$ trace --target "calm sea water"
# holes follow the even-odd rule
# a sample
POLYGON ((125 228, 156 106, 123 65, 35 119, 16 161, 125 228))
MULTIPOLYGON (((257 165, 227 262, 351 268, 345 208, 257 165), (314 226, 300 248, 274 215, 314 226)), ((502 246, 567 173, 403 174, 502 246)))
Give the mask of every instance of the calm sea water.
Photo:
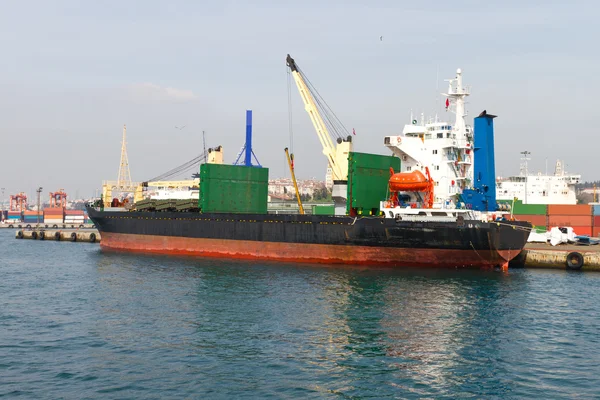
POLYGON ((98 245, 15 240, 13 230, 0 230, 0 396, 30 398, 419 398, 600 398, 600 274, 559 271, 515 270, 505 273, 489 271, 390 269, 350 269, 130 255, 101 252, 98 245))

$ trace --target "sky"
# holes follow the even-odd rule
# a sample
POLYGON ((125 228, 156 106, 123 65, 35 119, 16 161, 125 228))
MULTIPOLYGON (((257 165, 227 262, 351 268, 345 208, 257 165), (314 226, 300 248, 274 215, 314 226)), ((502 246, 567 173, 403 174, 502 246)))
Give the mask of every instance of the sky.
POLYGON ((253 110, 254 151, 261 164, 269 168, 270 178, 289 176, 283 148, 292 146, 298 178, 324 178, 327 163, 315 132, 294 84, 288 93, 287 53, 294 59, 347 128, 355 130, 354 151, 391 154, 383 145, 384 136, 400 134, 413 113, 435 114, 453 121, 454 116, 443 112, 441 94, 447 87, 443 79, 454 78, 456 69, 461 67, 465 84, 472 88, 466 105, 470 121, 484 109, 495 115, 496 175, 519 174, 520 151, 531 151, 530 170, 543 171, 562 158, 569 172, 582 174, 583 180, 600 180, 600 170, 595 164, 598 151, 597 110, 599 58, 598 48, 600 5, 592 1, 504 1, 495 3, 463 0, 449 1, 356 0, 160 1, 3 1, 0 16, 0 182, 6 196, 22 191, 32 196, 40 185, 45 193, 64 188, 71 197, 93 196, 104 180, 116 180, 120 162, 122 127, 127 124, 129 164, 133 181, 146 181, 203 153, 203 130, 207 147, 223 146, 226 163, 233 163, 245 141, 245 110, 253 110), (287 94, 291 94, 291 133, 287 94))

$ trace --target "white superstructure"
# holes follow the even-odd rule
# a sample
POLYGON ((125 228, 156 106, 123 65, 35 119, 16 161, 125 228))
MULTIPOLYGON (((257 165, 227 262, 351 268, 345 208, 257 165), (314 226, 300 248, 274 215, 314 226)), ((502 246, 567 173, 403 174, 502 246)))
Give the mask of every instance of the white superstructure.
POLYGON ((417 169, 423 172, 427 166, 434 181, 434 207, 452 207, 456 202, 456 196, 461 193, 464 188, 469 188, 473 180, 473 128, 466 123, 465 99, 470 93, 470 88, 463 86, 461 69, 457 69, 456 78, 448 80, 449 84, 448 92, 442 94, 447 97, 446 110, 455 114, 455 119, 453 123, 442 121, 436 116, 426 121, 424 115, 419 122, 411 116, 411 124, 405 125, 402 135, 384 137, 384 143, 395 155, 401 159, 401 172, 409 172, 417 169))
POLYGON ((581 176, 567 173, 564 170, 562 161, 558 160, 555 166, 555 170, 553 175, 539 173, 535 174, 529 173, 527 166, 528 156, 529 152, 522 152, 523 156, 519 175, 505 178, 498 177, 496 183, 496 194, 497 200, 512 200, 516 198, 520 200, 525 204, 577 204, 575 185, 579 183, 581 176))

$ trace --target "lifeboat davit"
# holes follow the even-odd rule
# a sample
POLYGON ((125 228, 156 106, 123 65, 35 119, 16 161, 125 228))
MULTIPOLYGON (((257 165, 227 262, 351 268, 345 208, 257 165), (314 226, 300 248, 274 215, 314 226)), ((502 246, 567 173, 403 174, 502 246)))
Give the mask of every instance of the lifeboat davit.
POLYGON ((410 172, 398 173, 394 173, 389 180, 389 185, 390 191, 395 192, 415 192, 426 191, 430 184, 424 174, 417 170, 410 172))

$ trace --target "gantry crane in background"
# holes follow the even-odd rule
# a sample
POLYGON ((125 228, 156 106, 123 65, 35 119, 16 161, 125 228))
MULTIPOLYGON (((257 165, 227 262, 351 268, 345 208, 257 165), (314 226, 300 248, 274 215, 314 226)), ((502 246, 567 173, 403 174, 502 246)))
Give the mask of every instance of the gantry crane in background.
POLYGON ((28 206, 27 201, 27 197, 25 193, 22 192, 15 195, 10 195, 10 200, 9 211, 19 211, 21 212, 26 211, 28 206))
POLYGON ((55 207, 66 208, 67 204, 67 193, 63 191, 65 190, 63 189, 59 189, 59 191, 55 192, 49 192, 49 207, 55 207))
POLYGON ((323 153, 327 158, 333 177, 333 188, 332 195, 335 205, 335 215, 346 214, 346 207, 348 172, 348 155, 353 150, 352 137, 344 126, 322 98, 298 66, 293 58, 288 54, 286 60, 287 65, 290 69, 300 94, 306 110, 310 117, 321 144, 323 153))

